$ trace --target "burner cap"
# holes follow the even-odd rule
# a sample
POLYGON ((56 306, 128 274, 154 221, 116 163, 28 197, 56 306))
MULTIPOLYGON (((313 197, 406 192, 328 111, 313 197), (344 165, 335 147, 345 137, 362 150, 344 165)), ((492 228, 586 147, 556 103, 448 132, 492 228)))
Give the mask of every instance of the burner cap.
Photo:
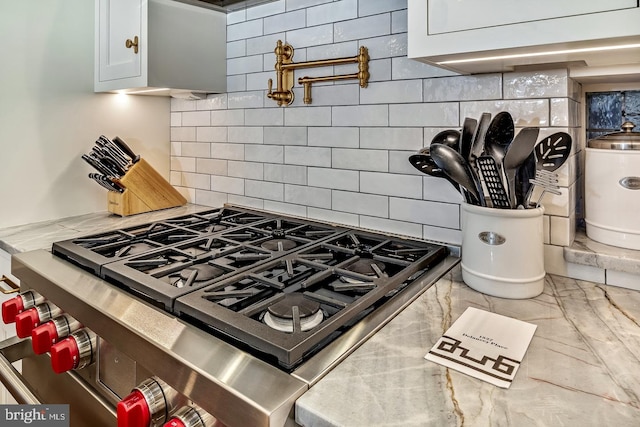
POLYGON ((291 250, 297 246, 297 243, 289 239, 276 238, 276 239, 267 240, 260 245, 264 249, 272 251, 279 251, 279 243, 283 244, 282 245, 282 250, 285 251, 291 250))
POLYGON ((196 270, 196 275, 193 282, 201 282, 211 280, 222 275, 224 272, 223 270, 217 267, 213 266, 209 264, 196 264, 198 265, 193 265, 184 269, 180 273, 180 278, 183 280, 188 280, 192 273, 196 270))
POLYGON ((268 307, 263 319, 264 323, 274 329, 285 332, 293 332, 293 307, 297 306, 299 311, 301 331, 307 331, 313 328, 322 322, 324 315, 320 308, 320 303, 309 299, 301 294, 294 293, 292 294, 286 294, 285 297, 268 307))
POLYGON ((361 274, 369 276, 377 276, 376 271, 373 269, 372 264, 376 265, 380 271, 385 271, 385 264, 379 261, 368 258, 362 258, 346 267, 347 270, 355 272, 361 274))

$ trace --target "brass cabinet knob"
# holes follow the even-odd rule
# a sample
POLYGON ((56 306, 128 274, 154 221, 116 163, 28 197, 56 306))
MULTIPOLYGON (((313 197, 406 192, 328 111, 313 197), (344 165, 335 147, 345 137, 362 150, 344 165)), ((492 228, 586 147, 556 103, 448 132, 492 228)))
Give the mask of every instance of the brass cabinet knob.
POLYGON ((125 43, 126 48, 132 48, 132 46, 135 54, 137 54, 138 53, 139 45, 138 46, 139 41, 138 36, 135 36, 133 40, 129 39, 126 40, 125 43))

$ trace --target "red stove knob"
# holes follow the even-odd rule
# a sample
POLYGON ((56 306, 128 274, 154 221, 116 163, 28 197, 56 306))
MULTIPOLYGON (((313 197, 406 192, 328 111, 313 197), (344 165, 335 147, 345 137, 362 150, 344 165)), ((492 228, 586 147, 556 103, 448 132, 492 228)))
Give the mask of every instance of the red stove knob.
POLYGON ((163 427, 225 427, 211 415, 195 404, 193 405, 181 407, 169 420, 163 427))
POLYGON ((25 310, 30 308, 44 301, 44 297, 33 291, 25 291, 15 297, 3 302, 2 305, 2 319, 5 324, 14 323, 17 315, 25 310))
POLYGON ((117 427, 146 427, 150 425, 151 415, 148 404, 142 392, 138 390, 134 390, 131 394, 117 404, 117 427))
POLYGON ((78 321, 65 313, 33 329, 31 334, 33 350, 35 354, 43 354, 49 351, 52 345, 60 339, 64 338, 82 327, 78 321))
POLYGON ((57 373, 62 373, 71 370, 83 368, 93 362, 94 349, 96 348, 96 337, 94 333, 84 329, 80 329, 61 341, 51 346, 50 350, 52 369, 57 373))
POLYGON ((118 427, 143 427, 163 425, 167 420, 167 414, 171 414, 179 406, 185 403, 185 399, 163 381, 155 376, 147 379, 141 383, 134 389, 130 395, 117 404, 117 411, 118 427))
POLYGON ((24 338, 31 336, 32 330, 37 326, 62 313, 61 311, 57 306, 45 302, 22 312, 15 316, 16 330, 17 337, 24 338))

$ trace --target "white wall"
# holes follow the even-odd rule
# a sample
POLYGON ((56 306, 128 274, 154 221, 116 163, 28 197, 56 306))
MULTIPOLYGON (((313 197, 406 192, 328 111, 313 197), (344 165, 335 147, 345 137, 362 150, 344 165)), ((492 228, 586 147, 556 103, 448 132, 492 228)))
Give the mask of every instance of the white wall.
POLYGON ((102 134, 111 137, 118 135, 165 176, 169 176, 169 98, 93 93, 94 23, 94 2, 90 0, 43 0, 13 1, 3 0, 0 4, 0 200, 0 228, 10 226, 106 210, 106 191, 86 176, 95 171, 81 159, 81 154, 89 152, 95 140, 102 134))

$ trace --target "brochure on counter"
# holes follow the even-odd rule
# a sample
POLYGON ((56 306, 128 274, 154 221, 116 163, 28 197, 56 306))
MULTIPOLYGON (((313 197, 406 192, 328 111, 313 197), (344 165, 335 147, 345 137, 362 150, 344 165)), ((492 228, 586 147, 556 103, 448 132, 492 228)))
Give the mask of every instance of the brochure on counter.
POLYGON ((537 325, 475 308, 469 307, 453 324, 425 356, 426 359, 448 367, 503 388, 508 388, 514 379, 521 362, 534 335, 537 325))

